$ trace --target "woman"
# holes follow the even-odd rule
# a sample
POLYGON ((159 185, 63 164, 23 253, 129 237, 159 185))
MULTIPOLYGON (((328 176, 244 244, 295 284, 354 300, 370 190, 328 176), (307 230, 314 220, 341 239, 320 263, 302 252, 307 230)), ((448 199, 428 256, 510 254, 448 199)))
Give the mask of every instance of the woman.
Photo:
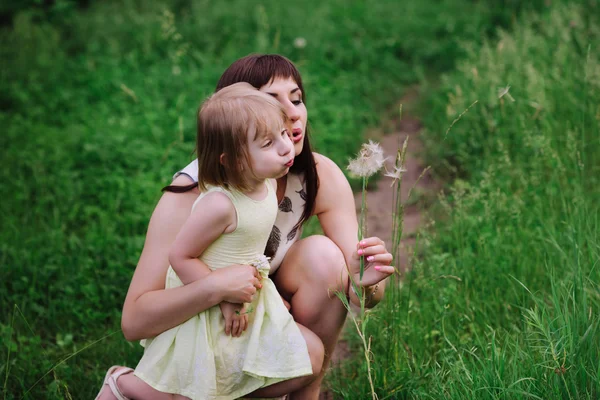
MULTIPOLYGON (((325 352, 323 367, 305 381, 284 382, 256 391, 256 396, 273 397, 290 393, 290 398, 317 399, 321 383, 346 316, 346 309, 336 295, 336 291, 346 292, 353 303, 358 304, 357 295, 349 288, 347 266, 358 283, 360 256, 366 257, 366 268, 361 284, 370 307, 378 303, 384 292, 384 280, 394 272, 391 255, 385 248, 383 241, 377 238, 368 238, 357 244, 358 228, 353 194, 345 177, 337 165, 327 158, 311 151, 307 129, 307 114, 304 90, 299 72, 289 60, 279 55, 251 55, 235 61, 223 74, 217 86, 217 90, 238 82, 247 82, 258 89, 275 97, 284 107, 293 124, 292 135, 296 156, 289 174, 278 180, 277 195, 280 210, 265 253, 272 257, 271 276, 297 323, 306 327, 321 339, 325 352), (317 216, 325 235, 300 239, 301 226, 312 214, 317 216)), ((125 300, 122 318, 122 329, 127 340, 138 340, 154 336, 223 301, 238 303, 249 302, 260 284, 254 267, 237 265, 212 272, 207 278, 176 289, 164 290, 169 250, 199 193, 197 188, 194 162, 176 175, 157 205, 150 221, 145 244, 125 300)))

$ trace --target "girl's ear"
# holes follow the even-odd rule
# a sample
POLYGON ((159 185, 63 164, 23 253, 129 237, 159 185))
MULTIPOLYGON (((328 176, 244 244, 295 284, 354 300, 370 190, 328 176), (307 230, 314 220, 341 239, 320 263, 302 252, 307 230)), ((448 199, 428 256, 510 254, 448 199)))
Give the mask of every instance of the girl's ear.
POLYGON ((227 166, 227 157, 225 153, 222 153, 219 158, 220 164, 224 166, 227 166))

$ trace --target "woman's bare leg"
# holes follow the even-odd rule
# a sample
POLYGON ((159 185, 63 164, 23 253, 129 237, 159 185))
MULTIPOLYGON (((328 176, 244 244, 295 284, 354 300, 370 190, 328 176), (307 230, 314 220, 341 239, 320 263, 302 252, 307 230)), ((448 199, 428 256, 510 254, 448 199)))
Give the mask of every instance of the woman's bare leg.
POLYGON ((312 236, 301 240, 294 244, 287 253, 280 267, 274 277, 274 281, 279 291, 291 304, 291 312, 297 323, 304 325, 318 336, 324 345, 325 355, 320 375, 308 385, 290 394, 290 399, 318 399, 321 384, 348 312, 334 292, 341 291, 346 294, 347 288, 348 276, 343 255, 341 251, 331 240, 324 236, 312 236))
POLYGON ((320 376, 324 357, 324 350, 322 342, 317 335, 302 325, 298 324, 301 332, 307 344, 313 372, 313 374, 308 376, 292 379, 275 384, 258 390, 244 397, 279 397, 289 393, 294 392, 308 385, 320 376))

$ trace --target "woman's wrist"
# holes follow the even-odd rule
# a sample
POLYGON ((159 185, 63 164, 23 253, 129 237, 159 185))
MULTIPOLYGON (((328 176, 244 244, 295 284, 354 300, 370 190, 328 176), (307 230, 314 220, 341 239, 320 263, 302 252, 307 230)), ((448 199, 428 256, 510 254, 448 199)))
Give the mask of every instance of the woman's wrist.
POLYGON ((367 286, 358 286, 358 293, 351 281, 349 284, 350 289, 349 292, 349 297, 352 302, 356 305, 360 307, 361 295, 364 299, 365 307, 369 308, 373 307, 379 303, 384 286, 383 282, 379 282, 373 285, 367 286), (351 300, 355 297, 356 301, 351 300))

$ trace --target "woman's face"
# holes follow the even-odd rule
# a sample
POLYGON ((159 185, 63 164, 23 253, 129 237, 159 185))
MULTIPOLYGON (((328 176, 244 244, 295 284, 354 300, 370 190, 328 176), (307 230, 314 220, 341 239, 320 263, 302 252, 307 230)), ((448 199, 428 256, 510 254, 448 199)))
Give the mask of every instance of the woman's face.
POLYGON ((262 86, 259 90, 269 94, 274 97, 283 105, 286 112, 291 121, 292 127, 292 141, 294 145, 295 154, 298 155, 302 151, 304 139, 306 133, 307 113, 306 107, 302 99, 302 93, 296 82, 291 78, 275 78, 273 81, 262 86))

